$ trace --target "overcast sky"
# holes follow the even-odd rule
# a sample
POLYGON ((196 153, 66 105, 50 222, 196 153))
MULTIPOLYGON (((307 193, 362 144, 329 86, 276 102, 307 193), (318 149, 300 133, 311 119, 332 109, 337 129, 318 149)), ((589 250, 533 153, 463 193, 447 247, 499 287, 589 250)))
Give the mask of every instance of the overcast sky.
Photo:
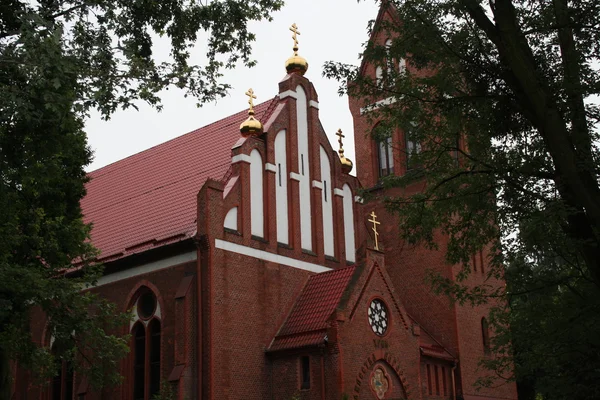
MULTIPOLYGON (((86 169, 91 171, 226 117, 247 107, 247 98, 244 94, 248 88, 252 87, 260 102, 270 99, 278 93, 278 82, 286 75, 284 63, 292 54, 293 43, 289 28, 295 21, 301 34, 299 38, 299 54, 307 59, 310 65, 306 76, 314 84, 319 96, 320 119, 335 149, 337 145, 335 133, 340 127, 346 136, 345 142, 346 156, 354 161, 353 125, 346 98, 337 95, 338 82, 322 78, 322 65, 330 60, 358 65, 363 44, 367 39, 367 22, 376 17, 378 8, 375 0, 365 0, 358 3, 354 0, 288 0, 282 10, 273 15, 274 21, 251 24, 251 30, 256 33, 257 39, 253 46, 253 56, 259 63, 252 69, 240 67, 225 72, 223 80, 233 86, 228 96, 215 103, 206 104, 201 108, 196 108, 194 99, 184 97, 183 91, 173 88, 161 94, 164 109, 160 112, 142 103, 139 111, 129 110, 116 112, 110 121, 103 121, 95 114, 86 124, 89 142, 95 154, 94 162, 86 169)), ((200 45, 193 61, 200 63, 203 57, 200 45)), ((167 46, 159 47, 156 53, 167 52, 167 46)))

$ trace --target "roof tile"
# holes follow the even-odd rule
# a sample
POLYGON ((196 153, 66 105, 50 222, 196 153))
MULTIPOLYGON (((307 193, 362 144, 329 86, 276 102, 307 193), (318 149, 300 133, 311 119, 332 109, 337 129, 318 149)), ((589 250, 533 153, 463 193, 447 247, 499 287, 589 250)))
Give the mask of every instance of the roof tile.
MULTIPOLYGON (((246 110, 226 118, 89 173, 90 181, 86 186, 87 194, 81 203, 85 222, 94 224, 91 234, 93 244, 101 251, 100 260, 113 260, 191 236, 196 231, 196 195, 208 178, 221 179, 230 167, 231 147, 240 137, 239 125, 246 117, 246 110)), ((255 106, 257 118, 268 119, 278 97, 255 106)))

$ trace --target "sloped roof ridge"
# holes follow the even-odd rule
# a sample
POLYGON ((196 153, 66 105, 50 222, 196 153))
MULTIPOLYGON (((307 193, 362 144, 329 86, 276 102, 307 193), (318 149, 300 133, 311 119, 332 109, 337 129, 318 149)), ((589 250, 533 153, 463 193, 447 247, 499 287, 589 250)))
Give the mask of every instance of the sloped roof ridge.
MULTIPOLYGON (((93 178, 98 178, 109 174, 121 166, 116 164, 130 163, 133 164, 141 162, 149 157, 153 156, 157 150, 166 151, 173 146, 178 147, 186 144, 187 141, 193 139, 193 135, 202 132, 209 133, 212 126, 216 126, 227 120, 231 121, 223 127, 230 126, 241 122, 234 118, 239 114, 245 114, 248 110, 242 110, 201 127, 188 132, 164 142, 155 145, 149 148, 145 149, 121 159, 95 170, 89 172, 88 175, 93 178)), ((266 114, 272 112, 272 103, 276 102, 278 95, 254 106, 262 114, 266 114)), ((269 115, 259 115, 263 118, 269 115)))

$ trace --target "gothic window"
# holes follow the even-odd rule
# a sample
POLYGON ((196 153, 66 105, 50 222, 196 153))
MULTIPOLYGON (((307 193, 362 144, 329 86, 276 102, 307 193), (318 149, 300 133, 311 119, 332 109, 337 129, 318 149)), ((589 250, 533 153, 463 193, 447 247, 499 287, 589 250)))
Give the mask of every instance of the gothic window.
POLYGON ((386 306, 382 301, 378 299, 374 299, 370 304, 368 311, 368 318, 369 324, 374 333, 379 336, 383 336, 386 332, 388 327, 389 321, 389 314, 386 306))
POLYGON ((393 155, 392 140, 391 135, 382 139, 377 142, 378 152, 378 167, 379 177, 387 176, 394 173, 394 162, 393 155))
POLYGON ((132 373, 133 385, 132 389, 134 400, 149 400, 160 391, 160 371, 161 337, 160 310, 156 297, 150 290, 144 289, 134 305, 134 316, 137 320, 133 326, 131 335, 132 339, 131 349, 133 362, 133 369, 132 373))
POLYGON ((488 354, 490 353, 490 344, 489 329, 489 325, 487 320, 484 316, 481 321, 482 336, 483 348, 485 353, 488 354))
POLYGON ((306 389, 310 389, 310 357, 308 356, 305 356, 301 357, 301 389, 306 390, 306 389))

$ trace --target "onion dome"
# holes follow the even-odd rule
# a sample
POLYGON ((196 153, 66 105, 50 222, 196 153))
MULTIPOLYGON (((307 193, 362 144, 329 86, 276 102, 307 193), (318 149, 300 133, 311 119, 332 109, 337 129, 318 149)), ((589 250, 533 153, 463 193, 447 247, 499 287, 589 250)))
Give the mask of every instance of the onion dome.
POLYGON ((261 122, 254 117, 255 114, 254 109, 253 99, 257 98, 254 94, 253 89, 251 88, 245 93, 249 98, 248 102, 249 104, 248 118, 240 125, 240 131, 242 136, 246 137, 252 135, 257 136, 263 133, 263 126, 261 122))
POLYGON ((338 129, 337 133, 335 134, 338 136, 339 148, 338 152, 339 154, 340 161, 342 165, 342 172, 346 174, 349 174, 352 170, 353 166, 353 162, 349 159, 344 156, 343 141, 342 139, 345 137, 342 133, 342 129, 338 129))
POLYGON ((295 73, 303 76, 306 72, 308 68, 308 62, 302 57, 298 55, 298 42, 297 37, 300 33, 298 30, 297 25, 294 23, 289 29, 293 32, 294 48, 293 46, 294 55, 288 59, 285 63, 286 70, 288 74, 295 73))

